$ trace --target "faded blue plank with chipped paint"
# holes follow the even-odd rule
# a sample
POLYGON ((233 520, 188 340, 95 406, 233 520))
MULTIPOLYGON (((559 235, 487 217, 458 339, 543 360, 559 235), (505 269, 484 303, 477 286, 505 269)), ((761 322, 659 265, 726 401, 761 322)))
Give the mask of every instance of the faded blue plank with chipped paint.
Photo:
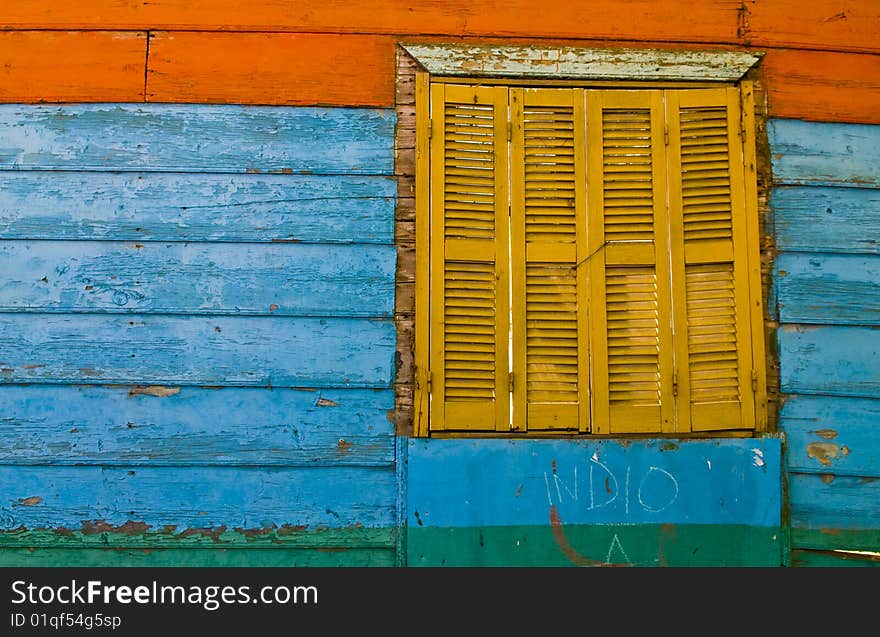
MULTIPOLYGON (((880 529, 880 478, 859 477, 792 473, 789 477, 789 487, 792 527, 817 530, 828 529, 840 531, 851 530, 880 529)), ((873 549, 880 552, 880 544, 873 549)))
POLYGON ((880 398, 880 328, 847 326, 812 326, 783 324, 778 331, 781 390, 786 393, 827 394, 831 395, 880 398))
POLYGON ((817 123, 791 119, 770 119, 767 126, 770 147, 773 178, 777 184, 806 184, 836 186, 880 187, 880 126, 863 124, 817 123))
POLYGON ((701 440, 570 440, 412 439, 408 453, 408 524, 423 527, 546 526, 555 518, 559 524, 717 524, 777 527, 780 523, 781 440, 773 436, 759 439, 701 440))
POLYGON ((780 251, 832 252, 880 254, 880 190, 870 188, 793 186, 773 187, 770 202, 774 220, 776 245, 780 251))
POLYGON ((789 471, 801 473, 831 473, 839 475, 880 477, 880 399, 793 395, 785 397, 780 413, 779 426, 786 436, 786 465, 789 471))
POLYGON ((387 415, 394 407, 393 390, 308 390, 245 388, 208 389, 197 387, 169 388, 151 387, 54 386, 48 385, 0 386, 0 464, 201 465, 249 465, 260 466, 331 465, 390 466, 395 460, 394 427, 387 415))
POLYGON ((266 317, 134 315, 70 315, 0 313, 0 383, 55 383, 270 386, 275 387, 389 387, 394 374, 395 328, 391 319, 266 317))
POLYGON ((242 241, 255 242, 292 241, 308 243, 393 243, 396 182, 391 177, 272 175, 227 175, 166 173, 8 172, 0 174, 0 237, 16 239, 63 239, 157 241, 242 241))
POLYGON ((0 311, 99 312, 127 312, 193 314, 244 314, 318 316, 392 316, 393 309, 396 253, 393 246, 365 245, 309 245, 232 243, 142 243, 67 241, 0 241, 0 311))
POLYGON ((288 525, 308 529, 359 526, 370 528, 394 526, 396 487, 393 468, 353 467, 292 468, 228 467, 70 467, 0 466, 0 529, 82 529, 85 522, 102 522, 115 528, 129 522, 147 525, 154 531, 161 531, 163 527, 174 527, 177 532, 187 529, 263 529, 288 525))
POLYGON ((880 325, 880 255, 858 255, 791 253, 783 253, 776 258, 775 267, 779 320, 789 323, 847 324, 858 325, 880 325))
POLYGON ((284 107, 222 105, 118 104, 48 105, 0 104, 0 170, 65 170, 241 173, 254 172, 391 175, 394 168, 393 143, 396 115, 394 109, 284 107))

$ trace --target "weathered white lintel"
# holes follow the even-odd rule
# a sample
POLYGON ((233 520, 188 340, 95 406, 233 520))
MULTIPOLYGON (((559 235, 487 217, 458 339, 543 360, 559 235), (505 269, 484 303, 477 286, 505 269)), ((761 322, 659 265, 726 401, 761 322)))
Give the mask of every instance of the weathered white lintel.
POLYGON ((711 51, 691 51, 648 49, 600 49, 572 47, 423 44, 402 44, 403 48, 411 55, 432 75, 502 77, 548 79, 707 81, 733 82, 742 78, 748 70, 760 60, 763 52, 711 51))

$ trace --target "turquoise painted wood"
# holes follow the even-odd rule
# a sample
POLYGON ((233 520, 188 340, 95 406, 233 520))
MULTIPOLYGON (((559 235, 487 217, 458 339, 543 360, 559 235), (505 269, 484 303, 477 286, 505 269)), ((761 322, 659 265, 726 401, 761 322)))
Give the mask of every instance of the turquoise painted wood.
POLYGON ((396 488, 393 468, 351 467, 287 468, 239 467, 190 467, 0 466, 0 491, 5 495, 0 504, 0 529, 53 529, 88 530, 99 521, 111 527, 120 527, 130 521, 142 530, 161 531, 173 526, 176 533, 189 529, 259 530, 287 525, 311 529, 348 527, 358 525, 367 528, 394 526, 396 488))
POLYGON ((394 110, 97 104, 85 106, 0 105, 0 406, 0 564, 226 565, 391 565, 399 542, 399 472, 393 422, 396 333, 392 317, 395 281, 393 144, 394 110))
POLYGON ((5 548, 0 555, 0 565, 7 567, 34 568, 41 567, 138 567, 142 568, 181 567, 212 568, 243 567, 258 568, 325 567, 392 567, 396 561, 393 549, 384 549, 352 547, 328 549, 322 547, 310 549, 299 549, 277 548, 273 550, 264 550, 249 548, 142 548, 138 549, 116 548, 110 550, 98 548, 75 549, 43 547, 38 550, 27 548, 5 548))
POLYGON ((393 246, 365 245, 324 245, 225 243, 139 243, 76 241, 0 241, 0 311, 75 312, 133 312, 140 313, 391 317, 393 312, 396 252, 393 246))
POLYGON ((780 370, 780 385, 783 393, 823 394, 859 397, 880 398, 880 329, 873 327, 835 326, 810 326, 783 324, 778 331, 780 370))
POLYGON ((771 161, 774 182, 781 184, 804 184, 826 186, 880 187, 880 126, 857 124, 817 123, 791 119, 771 119, 766 126, 771 150, 771 161))
POLYGON ((167 241, 349 243, 393 243, 396 183, 392 178, 342 175, 322 176, 248 174, 237 175, 158 173, 54 172, 5 172, 0 190, 0 237, 13 239, 167 241))
POLYGON ((103 104, 43 106, 9 104, 0 106, 0 170, 83 170, 106 171, 243 173, 254 172, 389 175, 393 172, 393 140, 396 115, 393 109, 275 107, 223 105, 103 104))
MULTIPOLYGON (((827 529, 839 531, 880 530, 880 478, 871 478, 859 477, 794 473, 789 476, 789 488, 792 526, 800 529, 817 530, 827 529)), ((872 549, 880 552, 880 543, 872 549)))
POLYGON ((880 238, 877 233, 880 228, 880 189, 844 187, 785 186, 773 188, 770 201, 774 221, 776 246, 780 251, 787 251, 880 254, 880 238))
POLYGON ((621 524, 736 524, 778 528, 781 514, 781 440, 773 436, 756 439, 697 440, 619 440, 440 439, 412 439, 408 452, 408 525, 424 527, 549 526, 555 515, 559 524, 586 525, 621 524))
POLYGON ((780 429, 786 433, 786 465, 789 471, 800 473, 831 473, 838 475, 880 477, 880 400, 876 399, 821 396, 795 396, 785 396, 780 415, 780 429))
POLYGON ((394 427, 387 415, 394 406, 393 390, 307 390, 244 388, 207 389, 193 386, 160 391, 134 387, 25 385, 0 385, 0 464, 37 465, 76 464, 162 466, 166 465, 267 466, 393 466, 395 459, 394 427))
POLYGON ((0 313, 0 382, 10 383, 212 385, 291 387, 390 387, 393 376, 396 340, 393 322, 389 319, 202 316, 41 314, 0 313))
POLYGON ((880 255, 857 255, 798 253, 782 253, 775 260, 775 271, 779 320, 786 323, 843 324, 852 325, 880 325, 880 255))

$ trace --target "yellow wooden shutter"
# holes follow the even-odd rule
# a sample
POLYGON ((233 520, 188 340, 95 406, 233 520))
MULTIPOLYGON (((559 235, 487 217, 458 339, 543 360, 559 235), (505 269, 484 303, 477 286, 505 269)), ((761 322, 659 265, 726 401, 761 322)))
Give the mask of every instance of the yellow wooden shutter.
POLYGON ((710 90, 668 91, 670 208, 676 364, 679 371, 679 394, 677 402, 677 419, 681 431, 695 431, 754 428, 754 398, 752 390, 748 254, 742 142, 740 136, 739 91, 735 88, 710 90))
POLYGON ((588 176, 590 255, 590 321, 593 382, 593 433, 668 432, 674 428, 672 346, 664 136, 663 91, 650 91, 592 91, 587 94, 588 176))
POLYGON ((512 88, 510 92, 511 126, 511 229, 513 352, 513 421, 515 430, 589 430, 589 387, 587 311, 587 266, 578 268, 578 262, 585 259, 587 254, 584 91, 579 89, 532 89, 512 88))
POLYGON ((436 84, 431 86, 431 298, 430 351, 431 388, 430 429, 437 430, 509 430, 508 356, 509 338, 509 300, 507 124, 507 88, 501 88, 436 84))

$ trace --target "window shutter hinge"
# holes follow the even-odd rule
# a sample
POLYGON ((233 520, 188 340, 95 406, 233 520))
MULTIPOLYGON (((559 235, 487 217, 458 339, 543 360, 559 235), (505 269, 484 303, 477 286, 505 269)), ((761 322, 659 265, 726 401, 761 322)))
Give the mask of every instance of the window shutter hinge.
POLYGON ((512 137, 512 129, 511 124, 512 123, 508 122, 507 131, 507 141, 511 143, 512 137))
POLYGON ((677 369, 673 371, 672 390, 673 396, 678 396, 678 371, 677 369))
POLYGON ((669 128, 668 123, 664 123, 664 143, 667 147, 669 144, 669 128))
POLYGON ((752 386, 752 390, 755 395, 758 390, 758 376, 757 372, 754 368, 751 373, 752 386))
POLYGON ((509 372, 508 377, 508 390, 509 392, 513 392, 514 384, 514 374, 513 372, 509 372))
POLYGON ((428 125, 428 137, 430 140, 433 136, 433 118, 429 118, 428 125))
POLYGON ((426 389, 429 394, 432 392, 432 378, 433 374, 430 370, 425 373, 425 385, 426 389))

